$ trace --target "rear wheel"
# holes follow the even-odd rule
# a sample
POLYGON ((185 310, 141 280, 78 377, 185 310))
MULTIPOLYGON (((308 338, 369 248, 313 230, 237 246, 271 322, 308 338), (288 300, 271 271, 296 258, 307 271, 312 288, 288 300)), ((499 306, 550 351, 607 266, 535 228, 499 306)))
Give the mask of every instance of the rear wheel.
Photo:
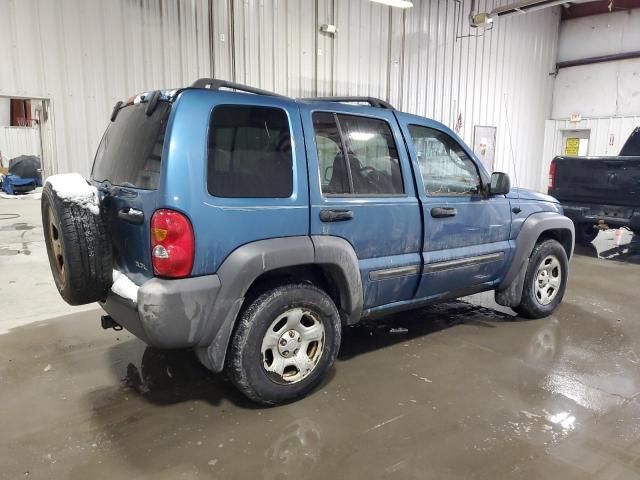
POLYGON ((340 318, 335 304, 325 292, 310 284, 293 284, 274 288, 259 296, 244 312, 238 322, 229 350, 226 365, 227 373, 236 386, 248 397, 257 402, 268 405, 282 404, 303 397, 318 385, 334 362, 340 345, 341 331, 340 318))
POLYGON ((537 244, 530 257, 525 278, 520 306, 513 308, 519 314, 528 318, 541 318, 550 315, 556 308, 562 300, 566 287, 568 275, 568 260, 566 252, 561 244, 557 240, 549 239, 537 244))
POLYGON ((104 298, 112 283, 112 254, 105 224, 100 216, 77 204, 60 198, 53 189, 50 183, 46 183, 42 191, 41 210, 45 241, 51 269, 56 287, 64 300, 71 305, 80 305, 95 302, 104 298))

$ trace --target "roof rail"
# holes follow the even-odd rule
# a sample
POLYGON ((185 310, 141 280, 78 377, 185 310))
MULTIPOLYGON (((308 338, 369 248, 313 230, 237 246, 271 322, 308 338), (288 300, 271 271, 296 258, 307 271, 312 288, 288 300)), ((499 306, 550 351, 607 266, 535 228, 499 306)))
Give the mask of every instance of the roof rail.
POLYGON ((372 107, 388 109, 395 110, 395 108, 389 103, 381 99, 373 97, 361 96, 333 96, 329 97, 313 97, 301 98, 301 100, 314 101, 324 101, 346 103, 353 103, 357 102, 370 104, 372 107))
POLYGON ((191 85, 192 88, 201 88, 215 90, 219 90, 222 88, 231 89, 260 95, 264 95, 276 97, 287 98, 287 97, 265 90, 260 89, 246 85, 227 81, 225 80, 209 78, 200 78, 191 85))

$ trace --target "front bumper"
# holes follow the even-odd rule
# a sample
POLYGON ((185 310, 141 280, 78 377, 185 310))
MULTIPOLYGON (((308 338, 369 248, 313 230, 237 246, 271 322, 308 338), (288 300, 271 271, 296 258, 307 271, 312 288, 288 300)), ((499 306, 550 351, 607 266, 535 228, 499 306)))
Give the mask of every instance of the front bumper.
POLYGON ((154 278, 144 283, 138 290, 137 304, 110 291, 105 301, 100 303, 101 307, 120 325, 151 346, 162 348, 179 348, 199 346, 219 328, 212 314, 220 289, 220 280, 216 274, 198 277, 170 280, 154 278))

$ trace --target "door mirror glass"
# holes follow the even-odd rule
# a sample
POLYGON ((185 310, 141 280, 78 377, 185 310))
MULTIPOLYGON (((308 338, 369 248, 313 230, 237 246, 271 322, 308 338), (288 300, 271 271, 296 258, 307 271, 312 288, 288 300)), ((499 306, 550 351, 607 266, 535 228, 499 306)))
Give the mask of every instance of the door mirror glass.
POLYGON ((491 181, 489 191, 489 195, 506 195, 510 190, 510 179, 508 174, 501 172, 493 172, 491 176, 491 181))

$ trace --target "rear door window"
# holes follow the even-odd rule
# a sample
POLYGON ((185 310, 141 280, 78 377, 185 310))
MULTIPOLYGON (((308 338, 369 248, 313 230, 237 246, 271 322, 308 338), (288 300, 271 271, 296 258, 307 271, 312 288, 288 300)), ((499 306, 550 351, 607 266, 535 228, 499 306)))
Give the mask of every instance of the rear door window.
POLYGON ((108 181, 115 185, 143 189, 156 190, 159 185, 162 154, 167 124, 171 106, 168 102, 160 102, 151 116, 146 115, 147 103, 134 104, 121 109, 116 118, 108 127, 97 150, 91 177, 97 181, 108 181))
POLYGON ((289 122, 284 110, 272 107, 226 105, 216 107, 212 114, 209 131, 207 184, 209 193, 217 197, 240 198, 268 197, 273 198, 289 198, 293 191, 293 163, 289 122))
POLYGON ((350 194, 371 196, 382 195, 404 195, 404 189, 398 154, 392 132, 386 121, 373 118, 324 112, 316 112, 313 116, 316 146, 318 154, 322 192, 326 195, 346 195, 350 194))

